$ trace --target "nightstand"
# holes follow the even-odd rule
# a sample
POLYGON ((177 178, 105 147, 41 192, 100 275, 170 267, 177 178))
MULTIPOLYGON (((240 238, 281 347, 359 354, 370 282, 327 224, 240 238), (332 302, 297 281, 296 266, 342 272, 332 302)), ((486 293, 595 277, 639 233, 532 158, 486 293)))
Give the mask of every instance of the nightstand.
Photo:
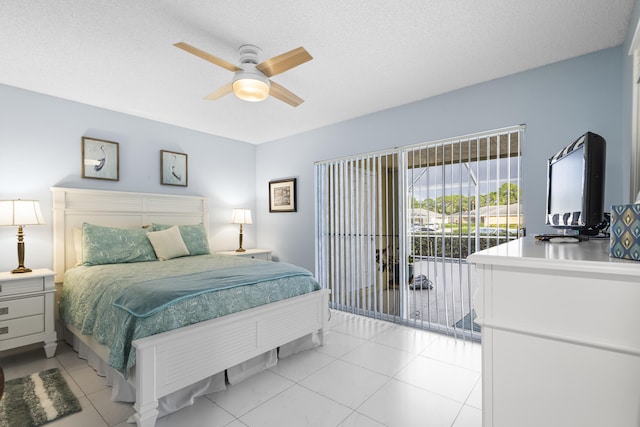
POLYGON ((247 258, 263 260, 267 261, 271 261, 271 250, 265 249, 246 249, 246 251, 244 252, 228 251, 216 252, 216 254, 229 255, 234 256, 238 256, 247 258))
POLYGON ((55 295, 54 272, 47 269, 36 269, 31 272, 15 274, 4 272, 0 273, 0 351, 11 349, 22 346, 39 342, 44 342, 44 348, 47 358, 54 357, 57 345, 57 338, 54 323, 54 303, 55 295))

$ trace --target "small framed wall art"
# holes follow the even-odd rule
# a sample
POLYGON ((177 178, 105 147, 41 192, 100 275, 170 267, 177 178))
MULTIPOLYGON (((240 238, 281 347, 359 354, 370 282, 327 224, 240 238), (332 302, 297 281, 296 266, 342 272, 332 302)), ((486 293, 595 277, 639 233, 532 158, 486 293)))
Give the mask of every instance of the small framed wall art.
POLYGON ((82 137, 82 178, 100 179, 118 181, 119 179, 119 143, 115 142, 86 137, 82 137))
POLYGON ((296 178, 292 178, 288 179, 269 181, 269 212, 296 212, 296 178))
POLYGON ((187 154, 174 152, 165 150, 160 150, 160 159, 161 185, 188 186, 188 161, 187 154))

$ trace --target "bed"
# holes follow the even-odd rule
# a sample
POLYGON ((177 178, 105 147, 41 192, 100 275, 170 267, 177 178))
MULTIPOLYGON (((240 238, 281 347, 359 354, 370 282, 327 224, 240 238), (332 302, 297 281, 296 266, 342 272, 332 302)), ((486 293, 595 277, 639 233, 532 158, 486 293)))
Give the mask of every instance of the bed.
MULTIPOLYGON (((123 264, 98 265, 94 267, 78 266, 78 231, 90 224, 97 227, 138 230, 145 226, 165 224, 179 226, 181 230, 197 225, 207 228, 209 222, 208 201, 204 197, 62 188, 52 188, 53 202, 54 266, 57 284, 67 280, 68 287, 62 286, 61 315, 66 318, 64 334, 82 356, 99 365, 116 391, 134 401, 134 421, 140 426, 153 426, 159 416, 192 402, 194 397, 211 391, 232 374, 241 379, 262 367, 271 366, 278 357, 278 351, 293 353, 297 347, 308 348, 308 342, 323 345, 328 315, 328 290, 308 287, 308 273, 288 271, 279 275, 266 277, 258 282, 265 287, 264 295, 273 295, 273 290, 265 288, 277 282, 287 291, 273 302, 235 309, 235 303, 218 303, 220 312, 212 318, 191 316, 191 312, 208 312, 214 309, 195 310, 193 297, 172 294, 171 282, 176 281, 176 271, 186 270, 190 278, 189 287, 195 289, 197 304, 226 300, 222 292, 228 291, 234 295, 228 301, 248 300, 237 293, 246 286, 225 284, 220 291, 213 292, 202 287, 202 282, 220 279, 203 266, 214 263, 228 276, 229 269, 245 269, 255 275, 262 268, 271 275, 276 263, 250 260, 221 255, 200 255, 171 258, 165 261, 130 262, 126 270, 123 264), (69 304, 71 290, 88 281, 86 274, 100 270, 101 281, 114 277, 115 272, 124 272, 125 278, 95 286, 102 293, 122 285, 127 277, 144 277, 147 281, 135 284, 153 296, 159 294, 158 289, 168 289, 153 307, 146 304, 150 298, 121 289, 105 299, 110 307, 91 306, 92 301, 83 301, 74 306, 69 304), (159 309, 178 310, 187 307, 180 321, 174 322, 172 329, 161 332, 142 323, 162 313, 159 309), (110 333, 98 333, 94 323, 100 323, 101 319, 75 319, 72 313, 108 312, 112 309, 117 315, 112 313, 102 320, 112 336, 121 337, 114 342, 104 338, 110 333), (123 311, 133 316, 133 326, 121 335, 114 331, 113 324, 130 324, 129 320, 120 321, 123 311)), ((85 245, 92 230, 85 228, 85 245)), ((181 278, 180 283, 187 284, 187 278, 181 278)))

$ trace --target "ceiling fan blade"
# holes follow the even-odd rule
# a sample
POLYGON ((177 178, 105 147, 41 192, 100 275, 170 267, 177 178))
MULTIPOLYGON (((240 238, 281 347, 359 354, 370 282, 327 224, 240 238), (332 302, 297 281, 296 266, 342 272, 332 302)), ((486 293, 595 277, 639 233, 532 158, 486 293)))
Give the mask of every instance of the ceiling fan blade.
POLYGON ((209 100, 216 100, 231 93, 232 93, 232 84, 233 83, 229 82, 205 97, 204 99, 209 100))
POLYGON ((242 70, 242 69, 224 60, 206 52, 192 46, 184 42, 174 43, 174 46, 179 48, 214 64, 233 72, 242 70))
POLYGON ((282 86, 270 80, 270 90, 269 94, 274 97, 294 107, 296 107, 305 101, 282 86))
POLYGON ((314 58, 302 47, 299 47, 288 52, 276 56, 266 60, 257 65, 256 68, 266 76, 271 77, 284 72, 308 61, 314 58))

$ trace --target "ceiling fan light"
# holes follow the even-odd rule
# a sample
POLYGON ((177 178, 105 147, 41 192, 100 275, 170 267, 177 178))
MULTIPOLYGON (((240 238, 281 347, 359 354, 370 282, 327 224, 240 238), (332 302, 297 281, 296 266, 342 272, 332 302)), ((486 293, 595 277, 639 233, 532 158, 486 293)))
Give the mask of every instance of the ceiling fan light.
POLYGON ((265 100, 269 95, 270 88, 268 83, 262 80, 251 77, 247 77, 245 78, 240 78, 233 81, 232 85, 233 91, 235 96, 242 100, 252 102, 257 102, 265 100))

